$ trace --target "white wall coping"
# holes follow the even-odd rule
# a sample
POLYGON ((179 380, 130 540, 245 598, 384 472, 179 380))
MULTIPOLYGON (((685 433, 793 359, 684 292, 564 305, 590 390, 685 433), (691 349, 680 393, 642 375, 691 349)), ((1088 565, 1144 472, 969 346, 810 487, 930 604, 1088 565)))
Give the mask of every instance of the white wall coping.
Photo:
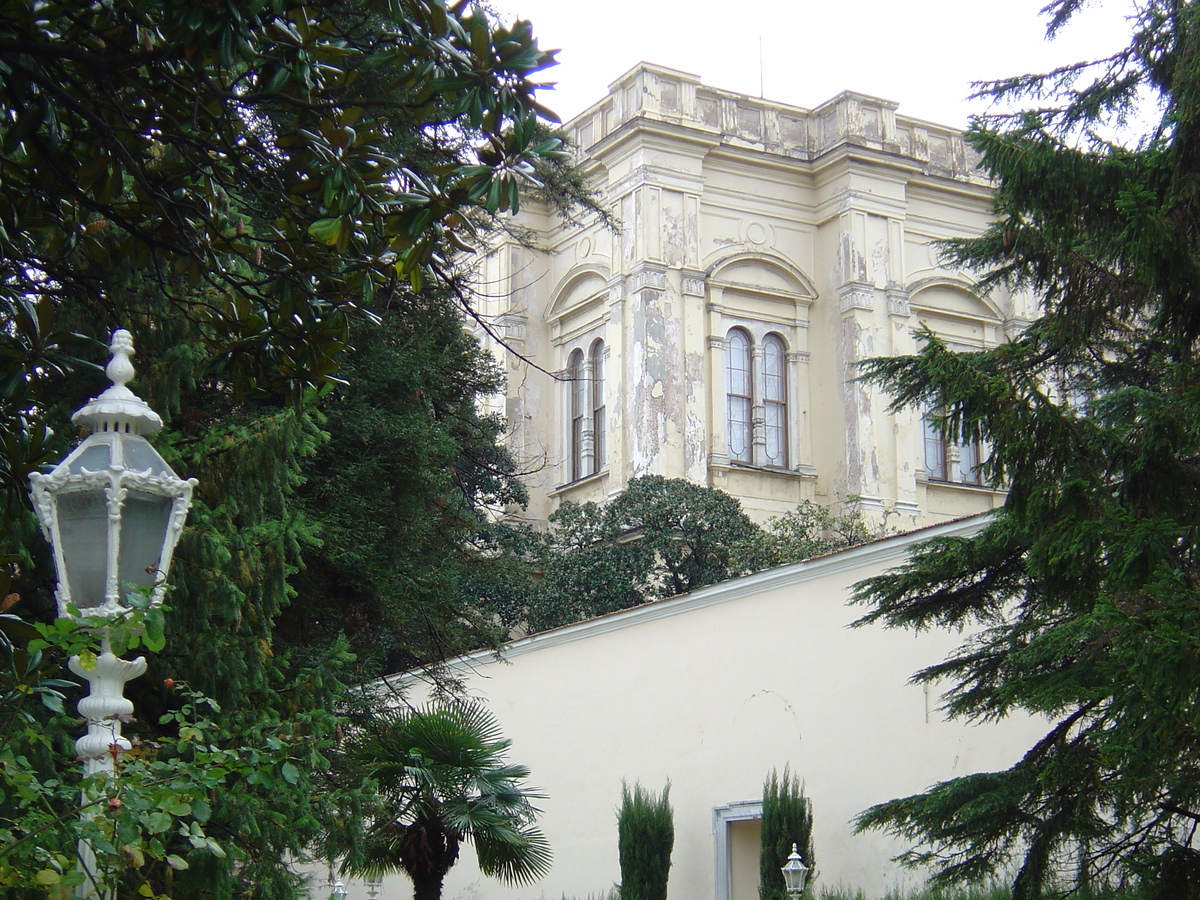
MULTIPOLYGON (((511 659, 543 649, 567 644, 641 624, 668 618, 715 606, 774 589, 792 587, 845 572, 903 559, 914 545, 932 539, 973 536, 986 525, 991 513, 982 513, 878 539, 807 560, 771 568, 702 588, 690 593, 659 600, 506 642, 499 651, 481 650, 442 662, 439 667, 450 674, 476 670, 480 664, 511 659)), ((380 678, 374 684, 382 688, 396 687, 420 679, 421 671, 413 670, 380 678)))

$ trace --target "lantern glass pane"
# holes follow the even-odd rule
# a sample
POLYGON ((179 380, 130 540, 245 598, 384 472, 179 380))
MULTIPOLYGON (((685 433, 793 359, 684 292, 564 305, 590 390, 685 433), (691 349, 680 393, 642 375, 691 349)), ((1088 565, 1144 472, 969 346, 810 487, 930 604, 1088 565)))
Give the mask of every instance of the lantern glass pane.
POLYGON ((69 464, 69 472, 74 475, 82 474, 83 470, 91 472, 100 472, 106 470, 110 463, 110 446, 106 443, 94 443, 85 449, 69 464))
POLYGON ((122 602, 125 603, 124 593, 130 587, 151 587, 158 581, 162 551, 168 527, 172 504, 171 498, 130 490, 123 506, 121 518, 118 578, 122 602))
POLYGON ((96 488, 91 490, 60 493, 57 499, 57 515, 62 557, 66 571, 60 574, 65 578, 72 603, 82 611, 102 605, 105 601, 108 549, 108 506, 104 489, 96 488))
POLYGON ((148 471, 152 477, 168 473, 174 477, 174 473, 150 443, 143 437, 136 435, 121 435, 121 441, 125 467, 131 471, 142 473, 148 471))

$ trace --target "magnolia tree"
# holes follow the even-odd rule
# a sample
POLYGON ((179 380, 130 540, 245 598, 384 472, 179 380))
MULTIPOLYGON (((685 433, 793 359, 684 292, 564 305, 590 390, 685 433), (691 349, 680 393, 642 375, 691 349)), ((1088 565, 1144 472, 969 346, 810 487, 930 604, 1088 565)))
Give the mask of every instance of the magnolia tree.
MULTIPOLYGON (((0 590, 7 612, 41 624, 39 634, 13 623, 0 650, 0 881, 9 896, 69 893, 78 830, 87 827, 120 895, 294 898, 304 888, 284 860, 303 856, 323 832, 327 811, 350 801, 313 777, 327 769, 345 686, 379 661, 350 655, 353 608, 339 618, 293 601, 297 596, 362 596, 367 590, 321 590, 301 573, 306 551, 343 549, 348 541, 321 542, 323 504, 298 502, 305 464, 328 439, 317 403, 337 403, 334 389, 348 390, 351 333, 385 318, 393 346, 418 330, 404 364, 431 379, 397 401, 417 408, 429 468, 414 467, 425 511, 463 503, 463 515, 426 520, 423 532, 454 548, 486 486, 483 475, 464 487, 433 472, 451 470, 467 443, 485 469, 491 462, 492 426, 457 419, 489 379, 463 345, 448 359, 444 334, 461 297, 425 293, 497 215, 515 208, 539 164, 561 162, 534 95, 538 73, 552 62, 524 21, 502 26, 477 7, 430 0, 241 0, 213 5, 136 0, 98 4, 0 2, 0 160, 6 176, 0 203, 0 590), (174 469, 202 482, 174 563, 162 634, 151 634, 150 674, 129 686, 140 720, 127 726, 136 746, 119 764, 121 790, 102 818, 78 818, 79 780, 66 742, 76 726, 56 708, 69 689, 55 681, 63 654, 86 653, 53 622, 50 568, 24 501, 28 473, 61 456, 73 433, 63 414, 96 390, 100 345, 79 335, 102 335, 119 326, 135 331, 141 360, 138 390, 169 422, 156 445, 174 469), (396 315, 427 306, 437 315, 396 315)), ((435 655, 459 619, 413 610, 423 630, 414 655, 435 655)), ((454 598, 415 554, 396 566, 442 604, 454 598)))

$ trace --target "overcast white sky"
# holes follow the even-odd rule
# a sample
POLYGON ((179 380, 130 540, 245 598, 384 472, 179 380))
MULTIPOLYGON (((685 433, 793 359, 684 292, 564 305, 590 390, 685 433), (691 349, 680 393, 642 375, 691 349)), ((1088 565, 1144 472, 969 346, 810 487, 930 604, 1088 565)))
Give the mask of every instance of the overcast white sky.
POLYGON ((760 91, 760 39, 762 84, 766 98, 811 109, 846 89, 898 101, 901 114, 962 127, 971 113, 983 111, 982 101, 966 101, 971 82, 1042 70, 1081 59, 1093 59, 1125 45, 1128 32, 1124 19, 1133 0, 1098 1, 1052 43, 1044 41, 1044 20, 1038 15, 1042 0, 689 0, 492 0, 507 20, 517 16, 532 20, 542 48, 561 48, 560 63, 545 75, 559 86, 541 100, 567 120, 606 95, 608 84, 642 59, 699 75, 705 84, 757 96, 760 91))

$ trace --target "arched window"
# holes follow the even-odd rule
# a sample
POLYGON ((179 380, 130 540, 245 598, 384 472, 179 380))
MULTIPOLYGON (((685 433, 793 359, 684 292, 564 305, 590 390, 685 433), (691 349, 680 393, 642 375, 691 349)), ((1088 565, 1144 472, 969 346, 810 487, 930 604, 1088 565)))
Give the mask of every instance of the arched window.
POLYGON ((765 464, 771 466, 786 466, 787 458, 786 356, 786 351, 782 340, 778 335, 770 334, 763 339, 762 370, 762 383, 764 412, 765 464))
POLYGON ((751 345, 749 335, 740 329, 734 328, 728 334, 727 367, 727 410, 728 452, 732 460, 752 463, 752 384, 751 345))
POLYGON ((602 340, 596 339, 586 353, 581 349, 574 350, 569 356, 567 370, 569 398, 569 481, 575 481, 598 473, 604 467, 606 454, 606 414, 604 376, 605 366, 605 347, 602 340))
POLYGON ((591 347, 591 420, 593 439, 593 472, 598 472, 604 467, 606 460, 606 417, 605 394, 605 347, 602 340, 596 340, 591 347))
POLYGON ((584 369, 584 353, 580 350, 574 350, 569 359, 568 370, 570 397, 570 479, 576 480, 590 473, 585 467, 584 441, 588 399, 588 385, 584 369))

